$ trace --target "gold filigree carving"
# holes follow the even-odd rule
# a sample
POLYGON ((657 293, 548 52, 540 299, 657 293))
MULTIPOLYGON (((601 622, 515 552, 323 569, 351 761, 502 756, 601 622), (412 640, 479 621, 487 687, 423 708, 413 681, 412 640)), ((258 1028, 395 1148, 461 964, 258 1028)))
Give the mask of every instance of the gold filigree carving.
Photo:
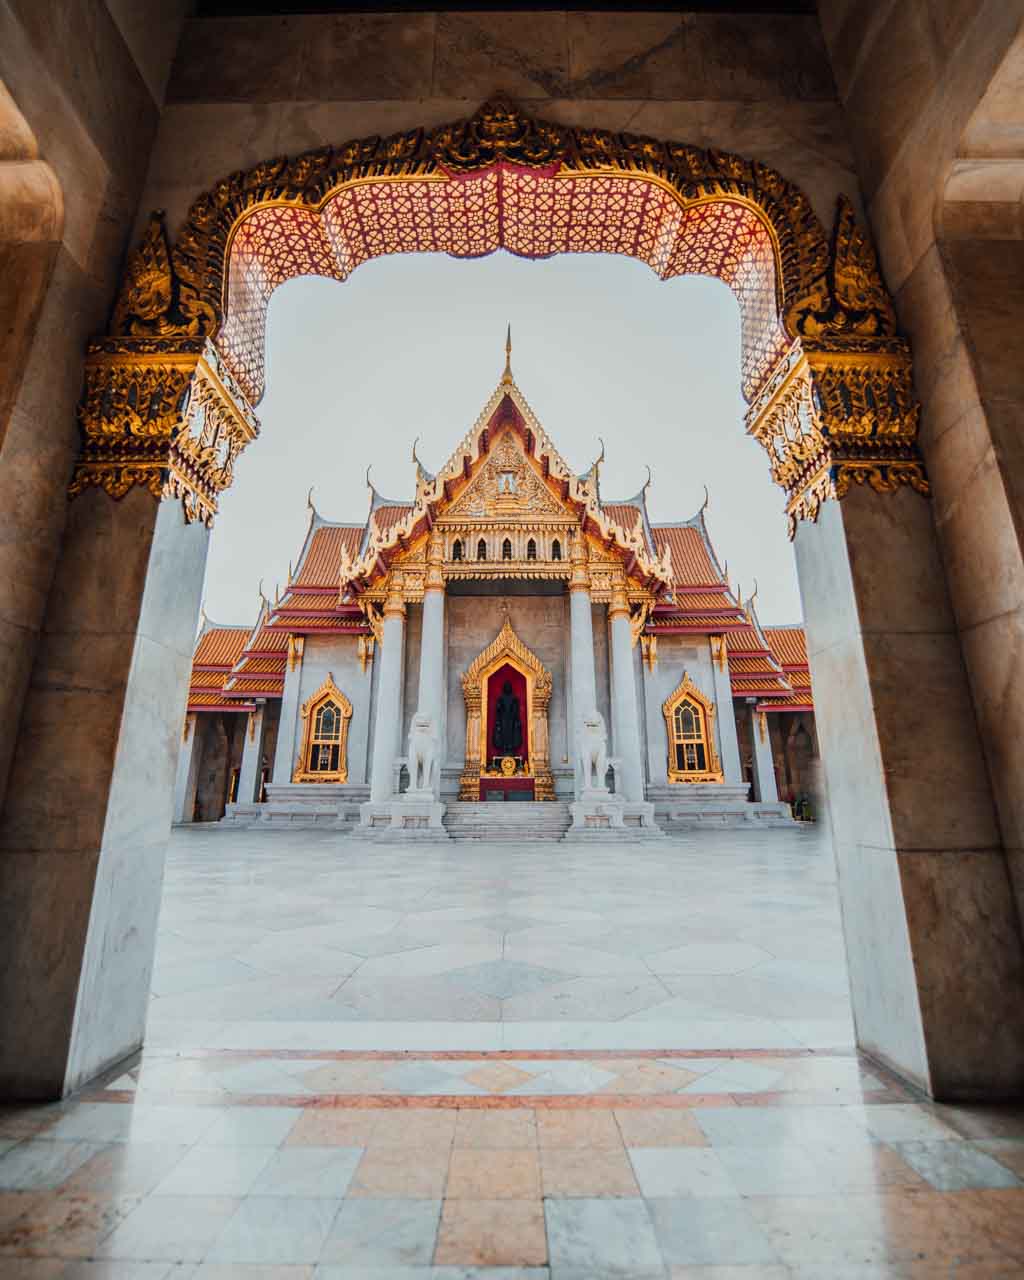
POLYGON ((772 477, 786 492, 790 538, 800 520, 817 520, 823 502, 844 497, 851 485, 867 483, 879 493, 889 493, 906 484, 925 496, 930 492, 917 445, 919 407, 913 395, 909 352, 898 338, 887 351, 795 350, 748 413, 748 430, 768 453, 772 477))
POLYGON ((726 643, 724 635, 712 635, 709 637, 711 650, 712 658, 716 664, 720 673, 724 673, 726 669, 727 657, 727 652, 726 643))
POLYGON ((162 209, 151 213, 140 244, 130 254, 111 320, 111 334, 118 336, 192 336, 213 333, 217 319, 215 311, 195 290, 182 290, 182 282, 172 265, 162 209))
POLYGON ((704 695, 684 670, 681 682, 663 703, 668 749, 668 782, 700 783, 725 781, 715 742, 715 702, 704 695), (677 712, 683 708, 686 703, 693 711, 693 723, 698 727, 692 734, 677 725, 677 712), (677 754, 680 747, 685 755, 691 750, 694 758, 694 768, 681 767, 677 754))
POLYGON ((374 655, 375 635, 366 636, 359 636, 357 647, 357 655, 360 662, 361 670, 365 675, 368 665, 372 663, 374 655))
POLYGON ((487 766, 486 726, 483 722, 483 709, 486 705, 487 682, 492 674, 508 663, 521 672, 526 681, 529 758, 523 773, 534 778, 534 792, 536 800, 554 800, 554 786, 550 763, 548 716, 552 687, 552 675, 516 634, 507 615, 503 625, 494 641, 478 655, 461 679, 466 709, 466 741, 464 769, 460 779, 460 800, 478 801, 480 797, 480 778, 487 766))
POLYGON ((646 663, 648 670, 653 672, 655 666, 657 662, 657 651, 658 637, 655 635, 641 635, 640 640, 642 659, 646 663))
POLYGON ((347 740, 352 711, 352 704, 336 685, 332 674, 328 673, 326 680, 301 706, 302 743, 292 778, 292 783, 343 783, 347 781, 347 740), (334 712, 329 732, 321 713, 325 708, 334 712), (325 762, 328 767, 317 767, 325 762))
POLYGON ((305 638, 299 635, 289 634, 287 651, 288 667, 290 671, 294 671, 303 659, 305 638))
POLYGON ((84 444, 68 491, 71 498, 91 487, 99 487, 118 500, 136 485, 147 489, 156 497, 180 500, 187 521, 211 524, 217 510, 217 495, 231 484, 236 457, 260 431, 255 415, 210 342, 130 339, 105 339, 90 345, 85 372, 85 388, 78 412, 84 444))

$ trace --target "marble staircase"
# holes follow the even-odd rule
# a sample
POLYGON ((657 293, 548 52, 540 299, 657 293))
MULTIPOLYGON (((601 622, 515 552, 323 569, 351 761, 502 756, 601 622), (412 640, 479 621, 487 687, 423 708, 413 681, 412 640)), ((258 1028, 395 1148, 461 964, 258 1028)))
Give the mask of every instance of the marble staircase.
POLYGON ((492 842, 560 841, 568 830, 571 819, 568 802, 555 800, 547 802, 449 802, 443 821, 452 840, 476 840, 492 842))

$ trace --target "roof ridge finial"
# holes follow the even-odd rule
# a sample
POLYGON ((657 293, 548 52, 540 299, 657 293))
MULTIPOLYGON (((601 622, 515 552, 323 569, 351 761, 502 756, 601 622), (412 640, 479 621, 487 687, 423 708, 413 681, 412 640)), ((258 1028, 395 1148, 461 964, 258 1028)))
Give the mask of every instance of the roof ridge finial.
POLYGON ((263 579, 261 576, 258 586, 258 595, 261 602, 261 613, 263 607, 269 608, 269 602, 264 593, 263 586, 263 579))
POLYGON ((514 382, 511 367, 511 352, 512 348, 511 331, 510 322, 507 326, 507 331, 505 349, 506 358, 505 365, 501 381, 502 385, 510 385, 514 382))
POLYGON ((649 465, 645 463, 647 474, 647 478, 640 491, 640 496, 643 497, 652 483, 652 472, 649 465))
POLYGON ((753 607, 753 603, 757 596, 758 592, 758 583, 755 576, 754 583, 754 588, 752 593, 749 599, 749 603, 751 607, 753 607))
POLYGON ((205 596, 201 601, 199 613, 199 627, 200 631, 204 630, 208 624, 209 620, 205 606, 205 596))
POLYGON ((314 486, 310 486, 307 496, 307 503, 306 503, 308 510, 315 513, 315 507, 313 501, 314 486))
POLYGON ((704 488, 704 499, 702 504, 697 514, 702 517, 709 504, 709 492, 708 487, 705 483, 704 488))

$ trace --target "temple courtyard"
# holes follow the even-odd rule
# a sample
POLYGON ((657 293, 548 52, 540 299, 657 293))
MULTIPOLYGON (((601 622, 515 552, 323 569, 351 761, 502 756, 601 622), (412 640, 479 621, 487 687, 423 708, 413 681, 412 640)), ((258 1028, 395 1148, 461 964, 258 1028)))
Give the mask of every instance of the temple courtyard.
POLYGON ((264 832, 193 826, 175 831, 168 863, 146 1053, 67 1103, 0 1111, 0 1275, 12 1280, 596 1280, 614 1277, 769 1280, 797 1277, 1014 1277, 1024 1269, 1024 1119, 1010 1111, 930 1105, 854 1051, 832 854, 820 829, 696 833, 643 844, 431 844, 395 848, 325 831, 264 832))

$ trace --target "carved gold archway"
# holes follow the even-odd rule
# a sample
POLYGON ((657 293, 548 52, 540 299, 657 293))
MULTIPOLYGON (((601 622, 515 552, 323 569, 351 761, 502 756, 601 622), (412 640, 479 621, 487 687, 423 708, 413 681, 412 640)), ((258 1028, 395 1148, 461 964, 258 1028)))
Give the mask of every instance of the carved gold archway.
POLYGON ((353 709, 350 701, 335 684, 332 673, 328 673, 326 680, 301 706, 301 744, 292 778, 292 783, 344 783, 348 780, 347 757, 347 744, 349 727, 353 709), (338 768, 322 770, 313 768, 312 753, 320 745, 316 737, 317 713, 327 702, 333 702, 339 709, 341 721, 338 734, 338 768))
POLYGON ((715 740, 715 723, 716 707, 714 701, 705 696, 684 670, 681 682, 663 703, 663 714, 665 719, 668 755, 668 780, 673 783, 724 782, 724 776, 715 740), (686 701, 697 708, 702 724, 701 744, 705 750, 705 767, 691 770, 679 768, 675 755, 675 747, 680 740, 676 733, 674 720, 677 709, 686 701))
POLYGON ((361 262, 388 252, 437 251, 472 257, 501 248, 530 257, 581 251, 621 252, 647 262, 660 276, 707 273, 730 285, 741 307, 743 391, 748 401, 747 429, 767 451, 773 478, 786 492, 791 535, 798 519, 816 519, 822 502, 865 482, 879 492, 928 488, 916 443, 918 407, 912 391, 909 347, 896 332, 894 312, 870 242, 847 199, 840 199, 831 241, 802 192, 774 169, 726 152, 531 119, 505 100, 487 103, 471 118, 429 130, 359 140, 265 163, 229 176, 196 200, 173 248, 157 214, 129 263, 107 336, 90 344, 80 418, 85 441, 70 493, 96 485, 118 498, 135 484, 183 502, 187 519, 213 520, 218 493, 230 484, 235 457, 259 430, 251 406, 262 396, 265 313, 270 294, 288 278, 311 273, 344 280, 361 262))
POLYGON ((554 800, 554 786, 551 772, 548 717, 552 686, 551 674, 519 638, 507 618, 494 642, 481 652, 463 675, 462 684, 466 709, 466 739, 464 769, 460 781, 460 800, 476 801, 480 799, 480 778, 486 766, 487 744, 482 719, 489 677, 507 663, 523 673, 527 689, 527 720, 529 728, 529 758, 526 772, 534 779, 534 792, 536 800, 554 800))

